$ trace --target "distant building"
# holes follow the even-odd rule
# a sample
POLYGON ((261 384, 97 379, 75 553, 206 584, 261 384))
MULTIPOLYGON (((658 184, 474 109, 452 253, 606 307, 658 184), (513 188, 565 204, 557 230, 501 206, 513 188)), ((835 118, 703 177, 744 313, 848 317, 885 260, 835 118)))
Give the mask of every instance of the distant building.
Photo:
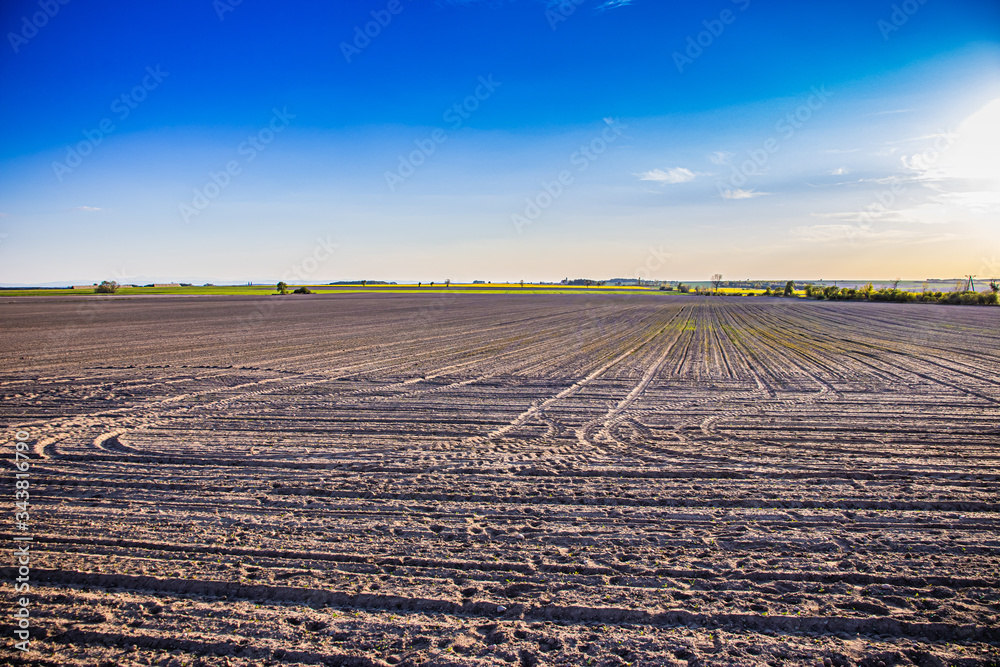
POLYGON ((608 280, 606 284, 616 286, 631 286, 654 287, 658 287, 665 284, 664 281, 654 280, 647 280, 635 278, 615 278, 608 280))

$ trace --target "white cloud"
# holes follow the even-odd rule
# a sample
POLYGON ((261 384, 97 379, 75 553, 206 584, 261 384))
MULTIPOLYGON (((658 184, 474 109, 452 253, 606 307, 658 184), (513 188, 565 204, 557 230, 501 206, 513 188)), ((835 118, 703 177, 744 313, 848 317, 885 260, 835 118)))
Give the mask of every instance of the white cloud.
POLYGON ((850 211, 819 213, 811 213, 810 216, 821 218, 841 220, 857 220, 863 218, 888 218, 901 219, 898 211, 894 211, 883 207, 869 207, 869 209, 858 211, 850 211))
POLYGON ((697 176, 697 174, 688 169, 681 167, 676 167, 665 170, 657 169, 638 174, 640 180, 647 181, 653 181, 665 184, 675 184, 693 181, 697 176))
POLYGON ((923 135, 892 141, 886 142, 887 145, 900 145, 920 142, 935 141, 933 140, 943 139, 947 141, 953 141, 956 136, 955 132, 940 132, 923 135))
POLYGON ((892 110, 887 110, 876 112, 869 114, 874 116, 885 115, 897 114, 904 113, 908 113, 912 111, 912 109, 894 109, 892 110))
POLYGON ((632 0, 608 0, 594 10, 599 13, 612 9, 628 6, 631 4, 632 0))
POLYGON ((995 163, 1000 150, 1000 98, 993 100, 961 122, 953 133, 940 133, 921 138, 929 143, 921 153, 901 156, 902 165, 915 180, 923 183, 940 194, 940 202, 950 202, 967 209, 988 212, 1000 212, 1000 172, 995 163))
POLYGON ((838 241, 848 241, 861 239, 872 242, 908 242, 912 244, 919 244, 946 241, 960 238, 957 234, 932 232, 916 229, 895 229, 875 230, 863 225, 835 224, 820 224, 822 225, 800 226, 790 229, 793 235, 806 241, 826 243, 838 241))
POLYGON ((832 175, 844 175, 849 174, 851 170, 845 167, 839 167, 829 172, 832 175))
POLYGON ((98 207, 84 206, 79 206, 75 208, 78 210, 91 212, 94 211, 98 211, 102 210, 102 209, 98 207))
POLYGON ((735 154, 727 151, 716 151, 708 156, 708 158, 713 164, 720 165, 726 165, 730 164, 735 154))
POLYGON ((811 213, 810 215, 814 217, 844 220, 857 220, 860 214, 855 211, 847 211, 843 212, 811 213))
POLYGON ((837 188, 845 186, 857 186, 861 184, 874 183, 886 183, 888 179, 882 178, 861 178, 857 179, 845 181, 840 181, 832 183, 818 183, 806 182, 806 185, 812 188, 826 189, 831 188, 837 188))
POLYGON ((724 190, 721 195, 723 199, 732 200, 750 199, 771 194, 766 192, 759 192, 754 189, 747 190, 737 188, 724 190))
POLYGON ((899 211, 889 209, 882 207, 871 206, 863 210, 820 213, 810 213, 811 217, 833 220, 844 223, 850 223, 850 226, 856 226, 870 227, 873 222, 877 222, 881 224, 905 224, 915 222, 899 211))

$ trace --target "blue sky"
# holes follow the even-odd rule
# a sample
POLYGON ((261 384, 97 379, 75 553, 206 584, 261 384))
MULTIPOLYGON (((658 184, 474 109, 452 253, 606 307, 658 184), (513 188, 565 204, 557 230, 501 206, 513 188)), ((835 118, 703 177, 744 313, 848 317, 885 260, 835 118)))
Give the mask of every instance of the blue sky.
POLYGON ((253 3, 228 0, 182 0, 169 4, 4 2, 0 56, 0 248, 0 283, 178 280, 323 282, 352 278, 399 280, 558 280, 565 277, 734 278, 913 278, 1000 274, 1000 168, 1000 7, 988 1, 841 2, 835 6, 741 0, 706 3, 506 0, 253 3))

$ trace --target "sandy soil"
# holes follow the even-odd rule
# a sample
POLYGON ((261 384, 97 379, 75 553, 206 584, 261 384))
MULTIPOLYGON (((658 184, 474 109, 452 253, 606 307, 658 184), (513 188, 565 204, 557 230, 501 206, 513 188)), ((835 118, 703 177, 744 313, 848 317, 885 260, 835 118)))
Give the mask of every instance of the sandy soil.
MULTIPOLYGON (((5 611, 3 659, 11 664, 92 665, 997 665, 1000 660, 1000 496, 1000 309, 698 297, 303 296, 282 298, 8 299, 0 303, 0 414, 8 441, 17 427, 32 435, 32 651, 12 652, 10 615, 5 611)), ((0 528, 9 545, 14 523, 7 518, 0 528)))

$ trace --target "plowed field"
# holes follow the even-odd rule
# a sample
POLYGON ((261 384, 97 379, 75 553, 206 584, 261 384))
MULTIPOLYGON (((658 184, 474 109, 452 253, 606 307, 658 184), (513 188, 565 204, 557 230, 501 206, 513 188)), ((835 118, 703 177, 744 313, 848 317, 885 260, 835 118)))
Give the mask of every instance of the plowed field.
MULTIPOLYGON (((1000 309, 748 298, 586 296, 351 296, 8 299, 0 305, 0 410, 10 463, 16 428, 31 436, 31 652, 13 652, 11 615, 4 611, 4 650, 11 664, 66 665, 798 665, 996 665, 1000 647, 1000 309)), ((15 532, 12 510, 0 527, 8 545, 15 532)), ((5 465, 9 503, 13 507, 13 467, 5 465)), ((4 587, 17 575, 6 560, 4 587)))

